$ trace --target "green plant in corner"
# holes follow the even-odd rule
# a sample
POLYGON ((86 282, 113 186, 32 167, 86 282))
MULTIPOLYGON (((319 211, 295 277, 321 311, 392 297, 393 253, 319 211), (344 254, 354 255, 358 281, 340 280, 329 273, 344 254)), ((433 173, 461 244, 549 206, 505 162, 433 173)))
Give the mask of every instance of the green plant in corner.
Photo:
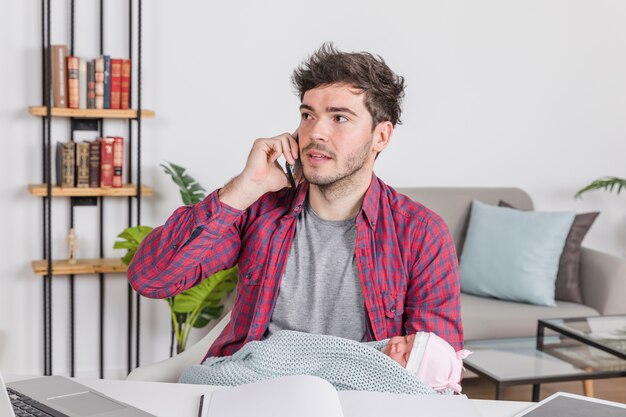
MULTIPOLYGON (((180 353, 185 350, 188 339, 192 329, 205 327, 212 319, 216 319, 222 314, 224 306, 220 303, 224 297, 234 290, 237 282, 237 266, 230 269, 220 271, 204 279, 200 284, 166 300, 170 306, 173 334, 176 341, 176 352, 180 353)), ((186 172, 185 168, 171 163, 161 165, 165 171, 179 187, 182 200, 185 205, 192 205, 198 203, 205 197, 203 188, 190 176, 186 172)), ((126 266, 130 263, 143 239, 152 231, 152 227, 140 225, 124 229, 117 237, 123 240, 115 241, 114 248, 128 250, 122 261, 126 266)), ((173 353, 171 348, 170 355, 173 353)))
POLYGON ((594 181, 580 190, 575 194, 575 197, 578 198, 584 193, 594 190, 603 189, 607 191, 612 192, 616 188, 616 193, 618 194, 623 190, 621 189, 626 189, 626 179, 623 179, 615 177, 603 177, 594 181))

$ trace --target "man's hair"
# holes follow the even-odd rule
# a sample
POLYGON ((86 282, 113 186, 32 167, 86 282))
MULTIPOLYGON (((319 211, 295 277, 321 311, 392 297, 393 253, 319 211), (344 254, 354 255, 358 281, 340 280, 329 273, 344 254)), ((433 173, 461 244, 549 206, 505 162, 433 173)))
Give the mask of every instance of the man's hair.
POLYGON ((390 121, 393 125, 400 124, 401 102, 404 95, 404 78, 395 74, 387 65, 381 57, 366 52, 354 53, 341 52, 331 43, 325 43, 293 72, 292 81, 302 100, 306 92, 312 89, 339 83, 345 83, 361 91, 364 95, 364 103, 373 118, 373 128, 381 122, 390 121))

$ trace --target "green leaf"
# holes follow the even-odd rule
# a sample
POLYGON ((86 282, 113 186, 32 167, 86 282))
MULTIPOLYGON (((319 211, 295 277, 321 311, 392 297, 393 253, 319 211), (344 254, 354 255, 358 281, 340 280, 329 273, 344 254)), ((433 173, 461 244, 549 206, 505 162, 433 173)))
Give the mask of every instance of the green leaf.
POLYGON ((153 229, 152 227, 140 225, 124 229, 118 236, 118 238, 123 239, 115 242, 113 248, 116 249, 126 249, 127 251, 125 255, 121 259, 125 265, 129 265, 136 252, 140 244, 143 240, 153 229))
POLYGON ((199 316, 193 324, 193 328, 202 328, 206 326, 210 321, 216 319, 220 317, 224 309, 224 305, 219 305, 217 306, 209 306, 203 309, 199 316))
POLYGON ((176 313, 191 313, 194 311, 201 311, 213 303, 222 299, 224 295, 231 291, 235 288, 237 279, 237 267, 219 272, 205 279, 199 284, 173 297, 172 310, 176 313), (222 295, 216 300, 215 294, 217 294, 222 295))
POLYGON ((577 192, 575 195, 576 198, 580 198, 582 194, 590 191, 602 189, 611 192, 617 187, 616 193, 619 194, 626 186, 626 179, 623 179, 615 177, 603 177, 594 181, 577 192))
POLYGON ((205 198, 204 189, 194 178, 186 174, 186 169, 170 162, 165 163, 160 165, 168 175, 170 175, 175 184, 180 188, 180 194, 184 205, 192 205, 201 201, 205 198))

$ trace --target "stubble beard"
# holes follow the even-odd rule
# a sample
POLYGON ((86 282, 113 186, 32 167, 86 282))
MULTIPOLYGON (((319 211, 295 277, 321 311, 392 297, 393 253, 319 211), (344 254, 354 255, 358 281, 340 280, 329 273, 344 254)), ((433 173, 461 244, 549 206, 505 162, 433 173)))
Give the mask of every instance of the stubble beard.
POLYGON ((343 169, 336 173, 324 176, 319 174, 303 172, 304 177, 309 183, 314 185, 328 198, 335 198, 347 194, 359 185, 359 175, 367 163, 370 152, 371 142, 366 142, 363 147, 347 157, 346 162, 343 169))

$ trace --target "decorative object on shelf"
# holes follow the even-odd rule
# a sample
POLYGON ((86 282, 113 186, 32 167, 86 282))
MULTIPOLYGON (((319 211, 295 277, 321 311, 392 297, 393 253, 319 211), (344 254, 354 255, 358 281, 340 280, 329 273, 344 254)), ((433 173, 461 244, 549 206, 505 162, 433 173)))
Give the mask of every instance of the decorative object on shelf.
POLYGON ((583 193, 594 190, 603 189, 607 191, 612 192, 617 186, 616 193, 619 195, 622 189, 626 189, 626 179, 622 179, 617 177, 603 177, 594 181, 577 192, 575 196, 576 198, 580 198, 583 193))
MULTIPOLYGON (((170 356, 173 355, 173 341, 176 340, 176 354, 184 351, 192 329, 205 327, 212 320, 220 317, 225 307, 221 303, 223 298, 233 291, 236 286, 238 275, 238 266, 218 272, 206 278, 199 284, 173 297, 166 299, 171 309, 172 328, 172 343, 170 347, 170 356)), ((203 187, 192 177, 187 174, 184 168, 170 162, 161 166, 165 171, 179 187, 182 201, 186 205, 193 205, 203 200, 205 196, 203 187)), ((114 249, 126 249, 127 253, 122 257, 122 261, 125 265, 129 265, 143 239, 152 231, 152 227, 141 225, 124 229, 117 237, 123 240, 115 241, 114 249)))
POLYGON ((70 230, 66 240, 68 247, 68 263, 72 265, 76 264, 76 255, 78 247, 78 240, 74 228, 70 228, 70 230))

